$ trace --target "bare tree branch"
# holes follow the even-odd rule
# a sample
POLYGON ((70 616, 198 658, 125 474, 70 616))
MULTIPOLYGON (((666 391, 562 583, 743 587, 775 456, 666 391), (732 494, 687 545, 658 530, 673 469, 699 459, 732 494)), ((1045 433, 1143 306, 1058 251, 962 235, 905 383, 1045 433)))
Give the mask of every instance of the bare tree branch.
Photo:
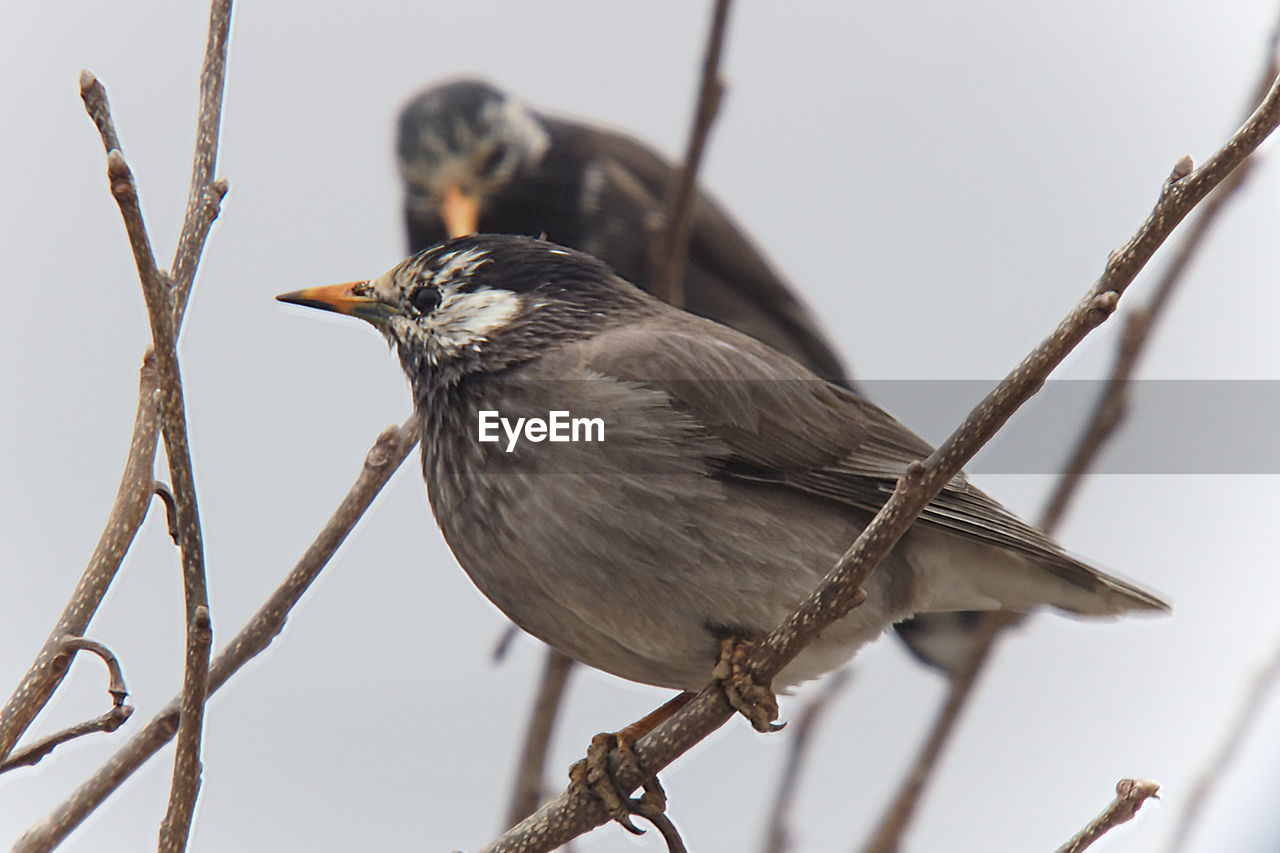
POLYGON ((180 544, 178 528, 177 504, 170 489, 163 482, 156 480, 152 492, 164 502, 166 512, 165 517, 169 535, 175 546, 180 544))
POLYGON ((667 193, 659 251, 651 292, 659 298, 677 307, 684 307, 683 276, 696 202, 696 179, 707 140, 718 110, 725 86, 718 74, 731 0, 716 0, 704 61, 697 106, 684 161, 679 170, 673 174, 667 193))
POLYGON ((951 675, 946 701, 932 727, 928 738, 872 836, 863 849, 863 853, 892 853, 900 848, 902 837, 914 814, 922 793, 931 776, 981 673, 990 659, 990 652, 996 639, 1008 627, 1020 619, 1020 614, 1004 611, 997 611, 984 615, 973 632, 971 652, 951 675))
POLYGON ((71 655, 64 655, 66 651, 89 651, 101 658, 108 670, 109 677, 108 690, 113 699, 113 705, 117 707, 122 706, 128 694, 121 667, 117 658, 103 643, 81 636, 67 636, 59 643, 64 653, 59 655, 59 660, 66 662, 55 664, 64 669, 69 666, 71 655))
POLYGON ((103 715, 93 719, 67 728, 38 740, 34 743, 12 753, 9 758, 0 765, 0 774, 24 766, 34 766, 61 744, 86 735, 99 732, 113 732, 133 715, 134 707, 126 704, 115 705, 103 715))
POLYGON ((173 306, 175 331, 180 328, 195 274, 210 226, 217 216, 220 202, 226 191, 226 184, 213 179, 217 159, 232 2, 228 0, 212 0, 206 48, 200 79, 200 105, 189 195, 183 224, 173 262, 173 278, 176 283, 173 306))
MULTIPOLYGON (((1037 391, 1054 367, 1092 330, 1113 312, 1119 299, 1148 260, 1189 212, 1261 143, 1280 122, 1280 81, 1275 82, 1263 103, 1238 132, 1202 166, 1183 179, 1166 185, 1154 209, 1129 241, 1112 253, 1100 278, 1055 330, 1020 363, 925 462, 910 465, 891 497, 819 586, 787 619, 749 652, 745 666, 760 682, 769 682, 818 632, 850 611, 866 597, 860 588, 869 574, 908 528, 918 514, 1024 401, 1037 391)), ((547 851, 609 819, 603 805, 580 789, 570 789, 486 847, 485 853, 547 851)), ((654 774, 728 719, 732 712, 722 690, 713 684, 698 694, 687 706, 634 745, 639 765, 654 774)), ((620 784, 634 789, 641 781, 638 773, 610 762, 620 784)))
POLYGON ((789 751, 764 836, 762 853, 784 853, 791 848, 789 821, 791 810, 810 748, 814 741, 814 732, 819 720, 851 680, 853 668, 847 665, 827 678, 817 693, 801 710, 788 727, 790 736, 789 751))
POLYGON ((117 494, 105 527, 72 596, 33 664, 0 713, 0 761, 11 753, 13 747, 56 690, 67 670, 65 662, 59 667, 58 657, 63 653, 65 637, 83 635, 102 600, 146 515, 152 496, 153 471, 158 429, 157 403, 158 389, 154 359, 148 354, 140 372, 139 399, 130 446, 117 494))
POLYGON ((1219 783, 1232 763, 1238 757, 1246 736, 1252 729, 1268 697, 1280 682, 1280 646, 1276 647, 1270 660, 1256 675, 1220 745, 1192 788, 1172 836, 1169 853, 1180 853, 1188 847, 1196 824, 1202 815, 1214 786, 1219 783))
POLYGON ((30 766, 37 763, 58 746, 70 740, 95 732, 112 732, 128 719, 134 708, 124 705, 128 691, 118 659, 103 643, 81 636, 65 636, 57 644, 58 650, 52 660, 52 670, 62 676, 68 671, 75 651, 89 651, 101 658, 108 670, 108 691, 112 698, 112 708, 106 713, 92 720, 81 723, 40 739, 33 744, 11 754, 9 758, 0 764, 0 773, 22 766, 30 766))
MULTIPOLYGON (((144 357, 141 372, 138 409, 121 482, 106 525, 73 594, 32 665, 0 713, 0 761, 6 757, 61 683, 63 672, 55 672, 51 665, 62 637, 82 634, 88 627, 146 515, 149 506, 158 433, 158 377, 154 357, 150 351, 144 357)), ((190 203, 175 261, 179 286, 174 294, 175 330, 179 330, 201 248, 227 188, 224 182, 209 182, 216 149, 218 120, 208 118, 220 114, 230 3, 215 0, 211 19, 220 22, 212 30, 202 81, 201 118, 197 141, 207 140, 204 156, 197 150, 192 185, 201 184, 200 205, 193 218, 190 203)), ((98 128, 105 152, 122 149, 103 86, 91 72, 82 71, 79 85, 86 110, 98 128)))
POLYGON ((518 766, 510 804, 504 828, 514 825, 538 808, 543 792, 546 758, 554 725, 573 663, 573 659, 547 646, 544 666, 528 723, 524 748, 518 766))
MULTIPOLYGON (((1162 315, 1192 259, 1203 244, 1228 201, 1234 197, 1252 171, 1255 158, 1246 158, 1217 185, 1199 209, 1145 306, 1138 306, 1129 312, 1110 377, 1038 524, 1048 533, 1055 531, 1080 483, 1122 421, 1128 404, 1128 383, 1151 336, 1156 320, 1162 315)), ((974 633, 966 661, 951 677, 947 699, 910 771, 865 849, 869 853, 886 853, 897 849, 927 784, 986 663, 1002 631, 1021 622, 1021 614, 992 612, 985 615, 974 633)), ((1277 52, 1280 30, 1279 26, 1271 37, 1268 59, 1250 102, 1252 107, 1262 104, 1280 72, 1280 56, 1277 52)), ((1166 193, 1192 173, 1193 165, 1188 156, 1177 162, 1166 185, 1166 193)))
MULTIPOLYGON (((226 647, 215 656, 209 670, 208 688, 210 695, 222 686, 240 667, 267 648, 284 627, 289 614, 381 490, 418 441, 417 419, 412 417, 399 427, 392 426, 385 429, 367 454, 360 474, 333 515, 286 578, 226 647)), ((179 723, 181 697, 174 698, 52 813, 30 829, 17 841, 12 853, 32 853, 51 850, 146 761, 174 737, 179 723)))
POLYGON ((1103 813, 1096 818, 1069 841, 1058 849, 1055 853, 1077 853, 1087 848, 1113 828, 1132 819, 1148 798, 1157 797, 1159 787, 1156 783, 1144 780, 1123 779, 1116 785, 1116 797, 1103 813))
POLYGON ((112 193, 121 209, 147 304, 160 381, 161 425, 177 507, 179 543, 182 557, 187 630, 187 646, 183 711, 169 809, 161 830, 161 851, 184 850, 200 774, 199 756, 208 661, 208 643, 201 643, 197 624, 201 610, 208 623, 208 602, 202 538, 187 433, 182 384, 167 280, 156 267, 133 176, 122 154, 117 149, 106 156, 112 193))

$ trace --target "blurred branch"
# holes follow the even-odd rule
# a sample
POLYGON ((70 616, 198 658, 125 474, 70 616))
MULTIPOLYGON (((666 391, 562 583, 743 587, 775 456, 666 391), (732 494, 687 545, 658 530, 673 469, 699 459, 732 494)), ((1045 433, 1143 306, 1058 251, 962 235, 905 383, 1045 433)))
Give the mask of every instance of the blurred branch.
MULTIPOLYGON (((287 577, 226 647, 215 656, 209 669, 208 690, 211 695, 248 661, 266 649, 284 627, 289 613, 313 582, 381 490, 418 441, 417 420, 412 417, 402 425, 385 429, 367 454, 361 472, 340 505, 287 577)), ((179 723, 181 697, 176 697, 113 755, 111 759, 48 816, 26 832, 13 848, 13 853, 47 852, 59 843, 134 772, 175 735, 179 723)))
POLYGON ((510 804, 504 828, 514 825, 538 808, 543 792, 546 758, 555 721, 573 663, 573 659, 547 646, 545 662, 527 727, 524 749, 518 766, 510 804))
MULTIPOLYGON (((1280 84, 1278 80, 1249 121, 1204 165, 1181 180, 1167 184, 1151 213, 1130 240, 1110 256, 1102 275, 1060 325, 977 406, 948 440, 923 462, 911 465, 884 506, 851 546, 817 590, 749 654, 747 665, 760 682, 769 681, 818 633, 866 598, 860 587, 877 562, 889 551, 924 507, 1018 408, 1037 391, 1050 372, 1085 335, 1109 316, 1121 296, 1152 255, 1187 214, 1280 124, 1280 84)), ((731 711, 719 687, 704 688, 685 708, 634 745, 639 764, 655 773, 729 718, 731 711)), ((601 804, 571 790, 545 806, 487 848, 486 852, 547 850, 604 821, 606 814, 601 804)), ((641 782, 633 773, 618 781, 633 787, 641 782)))
POLYGON ((1280 682, 1280 646, 1276 647, 1270 660, 1256 675, 1219 747, 1191 790, 1172 836, 1169 853, 1179 853, 1187 848, 1196 824, 1200 818, 1208 801, 1209 794, 1225 775, 1227 770, 1239 754, 1247 733, 1252 729, 1268 697, 1280 682))
POLYGON ((718 74, 731 0, 716 0, 704 59, 697 106, 683 164, 672 176, 665 201, 665 212, 652 291, 657 297, 676 307, 684 307, 683 276, 697 198, 696 184, 698 171, 712 125, 716 117, 725 86, 718 74))
POLYGON ((789 826, 790 813, 809 752, 814 740, 814 733, 817 723, 850 681, 853 672, 852 667, 847 666, 828 676, 818 691, 802 708, 788 727, 790 734, 789 751, 764 836, 763 853, 784 853, 792 848, 789 826))
POLYGON ((1132 819, 1148 798, 1157 797, 1159 787, 1156 783, 1144 780, 1124 779, 1116 785, 1116 797, 1107 809, 1069 841, 1058 849, 1055 853, 1080 853, 1113 828, 1132 819))
MULTIPOLYGON (((1051 534, 1061 520, 1082 479, 1122 422, 1128 405, 1128 383, 1151 336, 1157 319, 1162 315, 1191 262, 1204 243, 1225 206, 1250 176, 1256 159, 1246 156, 1211 192, 1197 212, 1146 304, 1129 311, 1109 379, 1038 524, 1042 529, 1051 534)), ((865 849, 869 853, 886 853, 897 849, 925 788, 989 657, 1002 631, 1022 621, 1022 614, 994 612, 984 614, 964 663, 951 675, 947 699, 910 771, 865 849)), ((1280 72, 1279 27, 1270 38, 1267 62, 1250 103, 1260 110, 1280 72)), ((1194 172, 1191 158, 1185 157, 1177 162, 1165 186, 1165 194, 1174 191, 1194 172)))
MULTIPOLYGON (((1241 129, 1199 169, 1166 187, 1145 222, 1122 248, 1112 253, 1101 276, 1065 319, 973 410, 957 430, 925 462, 910 464, 891 496, 819 586, 786 620, 747 653, 746 668, 760 683, 767 683, 818 634, 866 598, 861 586, 879 560, 884 557, 927 504, 999 428, 1039 388, 1056 365, 1092 330, 1113 312, 1122 294, 1161 244, 1190 211, 1280 124, 1280 84, 1278 80, 1259 109, 1241 129)), ((547 851, 607 820, 605 807, 580 788, 566 791, 484 849, 486 853, 547 851)), ((732 712, 722 689, 714 684, 703 689, 688 705, 634 745, 638 765, 655 774, 728 719, 732 712)), ((609 761, 620 785, 633 789, 642 782, 638 770, 619 767, 615 757, 609 761)))
POLYGON ((863 849, 863 853, 892 853, 900 848, 902 837, 914 814, 924 790, 951 735, 979 677, 988 662, 995 640, 1007 627, 1019 621, 1021 615, 1006 611, 995 611, 984 615, 972 633, 970 653, 950 675, 947 698, 932 727, 926 741, 889 807, 885 812, 871 837, 863 849))
MULTIPOLYGON (((725 87, 719 71, 731 0, 716 0, 704 58, 697 105, 683 164, 673 172, 668 186, 661 231, 655 236, 653 247, 656 251, 652 293, 673 306, 684 307, 683 279, 696 203, 697 173, 725 87)), ((547 743, 572 661, 551 649, 527 728, 528 736, 517 772, 507 824, 511 826, 531 813, 537 806, 543 783, 542 779, 547 743)), ((494 652, 494 660, 501 660, 516 632, 514 626, 503 635, 494 652)))

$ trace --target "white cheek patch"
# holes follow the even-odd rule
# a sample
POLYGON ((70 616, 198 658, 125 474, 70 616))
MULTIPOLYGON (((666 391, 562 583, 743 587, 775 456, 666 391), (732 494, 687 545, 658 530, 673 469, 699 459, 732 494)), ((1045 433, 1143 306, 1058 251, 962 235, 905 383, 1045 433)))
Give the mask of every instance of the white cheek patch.
POLYGON ((511 324, 520 312, 521 300, 519 295, 510 291, 483 288, 467 292, 446 293, 442 303, 428 320, 423 324, 427 332, 427 351, 433 362, 468 348, 479 349, 492 333, 511 324))

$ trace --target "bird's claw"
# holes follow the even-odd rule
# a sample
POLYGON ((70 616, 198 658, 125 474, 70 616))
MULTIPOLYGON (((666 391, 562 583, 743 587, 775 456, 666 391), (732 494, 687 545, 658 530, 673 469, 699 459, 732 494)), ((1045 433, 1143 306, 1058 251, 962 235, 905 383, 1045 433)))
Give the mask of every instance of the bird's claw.
POLYGON ((639 815, 662 827, 665 820, 666 796, 656 776, 645 774, 638 761, 629 738, 606 732, 593 736, 585 758, 575 763, 568 771, 572 786, 584 788, 601 801, 613 819, 631 833, 638 835, 645 833, 631 821, 631 815, 639 815), (609 753, 616 753, 619 771, 630 770, 643 777, 643 794, 638 798, 632 798, 619 786, 615 773, 611 773, 608 765, 609 753))
POLYGON ((737 637, 728 637, 721 641, 721 651, 720 658, 712 674, 713 680, 719 684, 731 706, 745 717, 757 731, 765 733, 779 731, 786 724, 775 722, 780 714, 776 697, 770 685, 760 683, 745 666, 746 654, 751 645, 750 641, 737 637))

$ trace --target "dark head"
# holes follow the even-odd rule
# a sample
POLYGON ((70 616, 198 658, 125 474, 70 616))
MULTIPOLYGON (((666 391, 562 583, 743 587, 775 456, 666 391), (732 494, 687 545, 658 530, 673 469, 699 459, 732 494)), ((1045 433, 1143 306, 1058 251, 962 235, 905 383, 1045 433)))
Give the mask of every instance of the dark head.
POLYGON ((419 383, 453 383, 467 374, 495 372, 539 356, 551 345, 590 336, 609 324, 625 322, 650 299, 593 257, 545 241, 510 235, 474 235, 458 238, 411 256, 378 278, 278 295, 277 300, 356 316, 374 325, 396 348, 405 371, 419 391, 419 383))
POLYGON ((407 191, 406 206, 410 215, 431 222, 442 221, 450 238, 474 233, 484 202, 521 172, 538 166, 550 143, 549 134, 541 119, 530 109, 489 84, 473 80, 461 80, 426 89, 407 104, 400 114, 397 148, 399 167, 407 191))

